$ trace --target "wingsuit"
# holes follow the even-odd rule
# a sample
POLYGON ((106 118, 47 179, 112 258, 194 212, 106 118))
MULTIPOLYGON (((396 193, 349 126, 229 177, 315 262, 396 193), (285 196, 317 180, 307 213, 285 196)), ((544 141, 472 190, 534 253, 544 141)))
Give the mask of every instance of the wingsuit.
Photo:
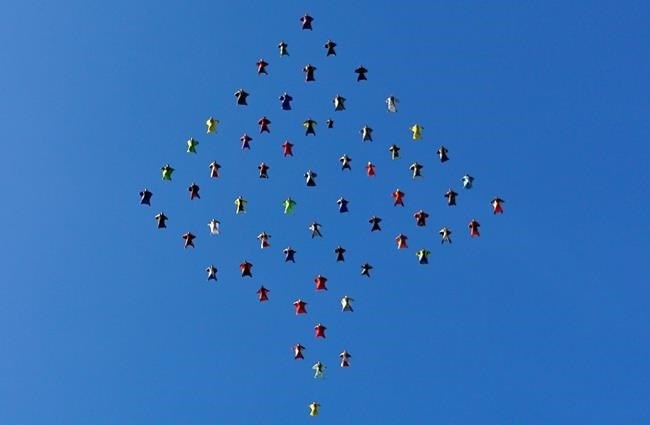
POLYGON ((296 252, 293 248, 289 246, 283 250, 283 254, 285 255, 285 262, 289 262, 290 261, 294 263, 295 263, 295 259, 294 256, 296 252))
POLYGON ((209 165, 210 171, 210 177, 213 178, 218 178, 219 176, 219 169, 222 167, 216 161, 212 161, 209 165))
POLYGON ((292 149, 294 145, 287 140, 286 139, 282 145, 283 152, 283 156, 285 157, 290 156, 293 156, 293 152, 292 149))
POLYGON ((186 141, 187 146, 187 153, 197 153, 196 148, 199 144, 200 143, 196 140, 192 138, 191 138, 186 141))
POLYGON ((163 212, 160 212, 154 217, 157 222, 157 228, 161 229, 162 228, 166 228, 166 222, 168 218, 163 212))
POLYGON ((205 123, 207 128, 206 133, 216 133, 217 131, 217 125, 219 124, 219 120, 216 119, 212 117, 209 117, 206 121, 205 123))
POLYGON ((154 193, 150 192, 146 187, 143 191, 139 192, 140 200, 140 204, 149 206, 151 205, 150 201, 153 194, 154 193))
POLYGON ((498 197, 496 197, 492 199, 491 204, 493 208, 493 214, 503 214, 503 209, 502 204, 506 201, 498 197))

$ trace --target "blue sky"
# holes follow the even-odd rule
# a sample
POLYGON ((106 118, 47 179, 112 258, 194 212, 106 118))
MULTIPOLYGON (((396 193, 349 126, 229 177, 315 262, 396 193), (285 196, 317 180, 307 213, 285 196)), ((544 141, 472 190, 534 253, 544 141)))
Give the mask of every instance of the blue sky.
POLYGON ((288 423, 384 424, 407 423, 462 424, 645 424, 650 418, 648 245, 649 30, 650 6, 645 2, 354 2, 327 2, 115 2, 105 4, 71 1, 56 5, 27 1, 5 6, 0 18, 4 61, 1 71, 4 203, 0 211, 5 239, 0 296, 0 421, 7 424, 283 424, 288 423), (437 230, 445 224, 453 230, 453 246, 440 246, 437 230), (411 215, 421 207, 432 215, 426 228, 416 227, 411 215), (241 87, 251 93, 248 108, 236 107, 233 92, 241 87), (231 202, 241 193, 249 201, 247 214, 236 216, 231 202), (206 136, 203 122, 211 114, 221 121, 218 134, 206 136), (277 97, 286 90, 295 98, 293 111, 281 111, 277 97), (318 273, 328 277, 329 292, 317 294, 311 281, 318 273), (305 137, 301 122, 311 115, 318 123, 316 137, 305 137), (254 264, 252 280, 238 277, 238 264, 246 258, 254 264), (345 293, 355 298, 355 313, 341 313, 338 302, 345 293), (326 380, 315 381, 310 366, 319 359, 327 365, 326 380), (390 194, 397 186, 406 193, 406 207, 393 208, 390 194), (457 208, 448 208, 442 195, 450 186, 460 193, 457 208), (505 214, 493 217, 489 202, 495 195, 505 199, 505 214), (472 217, 481 222, 481 238, 470 239, 465 226, 472 217), (197 235, 195 250, 183 250, 180 235, 189 230, 197 235), (289 195, 299 202, 294 215, 283 216, 281 202, 289 195), (317 66, 316 82, 305 84, 301 70, 308 62, 317 66), (309 302, 307 315, 295 317, 291 303, 298 297, 309 302), (222 235, 210 238, 206 223, 214 216, 222 222, 222 235), (316 188, 307 188, 301 175, 310 167, 319 174, 316 188), (416 122, 425 126, 424 140, 412 142, 408 128, 416 122), (323 224, 323 238, 311 240, 307 227, 313 219, 323 224), (176 170, 171 183, 160 181, 160 167, 168 161, 176 170), (154 194, 151 207, 138 205, 138 192, 147 186, 154 194), (389 115, 383 102, 391 93, 400 99, 399 112, 389 115), (411 179, 407 166, 415 160, 424 164, 423 179, 411 179), (418 265, 414 252, 422 246, 431 250, 430 265, 418 265), (374 214, 383 217, 383 231, 370 234, 367 219, 374 214), (293 361, 290 347, 298 341, 307 347, 304 361, 293 361), (366 123, 374 128, 374 142, 362 144, 358 131, 366 123), (338 354, 345 348, 353 355, 352 368, 338 368, 338 354), (462 191, 459 179, 466 171, 477 178, 472 191, 462 191), (284 264, 281 250, 290 243, 297 251, 295 264, 284 264), (331 100, 338 92, 347 98, 347 111, 334 112, 331 100), (169 217, 168 230, 156 230, 153 216, 161 210, 169 217), (263 230, 272 235, 270 249, 260 250, 255 236, 263 230), (313 31, 301 31, 298 19, 306 12, 315 18, 313 31), (264 114, 272 121, 270 134, 259 134, 255 123, 264 114), (271 166, 269 181, 258 180, 256 166, 263 160, 271 166), (295 143, 293 158, 282 158, 280 145, 285 138, 295 143), (344 152, 353 158, 352 172, 343 173, 337 160, 344 152), (255 63, 261 56, 269 62, 269 76, 256 76, 255 63), (392 239, 401 232, 409 236, 409 249, 398 251, 392 239), (241 151, 238 139, 244 131, 254 137, 251 151, 241 151), (222 165, 222 177, 210 181, 208 165, 214 159, 222 165), (219 268, 219 281, 207 283, 204 269, 211 263, 219 268), (362 63, 369 70, 367 82, 356 83, 353 70, 362 63), (254 293, 262 284, 271 290, 269 303, 260 304, 254 293), (337 57, 325 57, 324 43, 329 37, 338 43, 337 57), (196 180, 203 199, 189 202, 187 186, 196 180), (312 328, 319 321, 328 327, 326 340, 315 340, 312 328), (343 194, 350 202, 350 213, 339 215, 335 202, 343 194), (346 262, 336 264, 333 250, 339 243, 347 249, 346 262), (434 153, 444 143, 452 160, 441 165, 434 153), (361 168, 369 160, 377 164, 377 177, 367 178, 361 168), (322 404, 320 416, 309 418, 307 405, 314 399, 322 404), (184 153, 189 136, 199 140, 198 155, 184 153), (367 261, 375 267, 369 279, 359 275, 359 265, 367 261), (386 148, 396 142, 403 158, 392 162, 386 148), (285 39, 291 56, 280 58, 275 45, 285 39), (324 128, 328 117, 335 119, 334 129, 324 128))

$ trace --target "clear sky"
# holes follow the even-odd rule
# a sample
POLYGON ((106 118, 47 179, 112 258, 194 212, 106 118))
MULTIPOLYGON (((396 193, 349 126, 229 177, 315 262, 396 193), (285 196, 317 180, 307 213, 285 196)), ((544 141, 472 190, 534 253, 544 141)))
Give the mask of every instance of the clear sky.
POLYGON ((442 2, 407 1, 157 2, 25 1, 6 3, 0 16, 3 65, 0 69, 3 201, 0 210, 4 247, 0 262, 0 423, 9 425, 80 424, 235 424, 650 424, 649 202, 650 6, 646 1, 442 2), (417 228, 411 214, 423 207, 430 215, 427 227, 417 228), (341 313, 338 299, 346 293, 355 299, 354 313, 341 313), (241 87, 250 93, 248 107, 236 107, 233 93, 241 87), (240 193, 248 200, 248 214, 235 215, 233 202, 240 193), (316 137, 305 137, 302 122, 310 116, 318 122, 316 137), (398 187, 406 193, 405 208, 393 207, 390 193, 398 187), (295 316, 291 303, 298 297, 308 301, 308 315, 295 316), (204 121, 210 114, 220 120, 218 134, 206 135, 204 121), (319 359, 327 366, 325 380, 315 380, 310 366, 319 359), (452 228, 453 245, 441 245, 437 232, 443 225, 452 228), (316 292, 312 280, 318 273, 328 277, 329 292, 316 292), (292 111, 282 111, 277 97, 287 90, 294 98, 292 111), (493 216, 490 201, 495 195, 505 199, 505 214, 493 216), (222 235, 210 237, 206 223, 214 216, 222 222, 222 235), (254 264, 253 278, 240 278, 238 264, 246 259, 254 264), (311 239, 307 227, 313 219, 322 223, 323 239, 311 239), (306 188, 302 175, 309 167, 318 173, 317 187, 306 188), (147 186, 154 194, 151 207, 139 205, 138 192, 147 186), (481 223, 481 237, 470 239, 466 224, 474 217, 481 223), (283 215, 281 203, 289 195, 298 202, 294 215, 283 215), (168 162, 176 169, 172 182, 162 182, 159 168, 168 162), (351 368, 339 368, 337 355, 346 348, 353 355, 351 368), (408 128, 416 122, 424 126, 424 139, 412 142, 408 128), (302 69, 309 62, 317 67, 315 83, 305 83, 302 69), (457 207, 447 207, 443 194, 449 187, 459 192, 457 207), (312 31, 301 31, 299 19, 306 11, 315 18, 312 31), (256 122, 264 114, 272 121, 270 134, 259 134, 256 122), (383 99, 392 94, 400 100, 398 113, 388 113, 383 99), (422 179, 412 179, 407 167, 416 160, 424 165, 422 179), (347 98, 347 111, 335 112, 331 100, 338 93, 347 98), (365 123, 374 129, 373 142, 362 144, 359 130, 365 123), (201 186, 201 200, 190 201, 186 187, 194 181, 201 186), (162 210, 169 218, 167 230, 157 230, 153 216, 162 210), (255 236, 264 230, 272 235, 270 248, 261 250, 255 236), (415 253, 420 247, 431 250, 430 265, 419 265, 415 253), (183 249, 181 233, 196 233, 196 249, 183 249), (319 321, 328 327, 326 340, 315 340, 312 327, 319 321), (290 244, 297 250, 295 264, 285 263, 281 250, 290 244), (409 236, 409 248, 397 251, 393 238, 401 232, 409 236), (270 165, 270 180, 259 180, 256 167, 262 160, 270 165), (294 143, 294 158, 283 158, 280 146, 286 138, 294 143), (239 137, 246 131, 254 138, 251 151, 241 151, 239 137), (341 172, 338 158, 346 152, 353 159, 351 172, 341 172), (293 360, 291 346, 299 342, 306 347, 304 361, 293 360), (210 180, 208 165, 214 159, 222 165, 220 178, 210 180), (185 152, 185 141, 192 136, 200 142, 196 156, 185 152), (476 177, 472 190, 463 190, 459 179, 466 172, 476 177), (262 284, 271 290, 269 302, 259 303, 255 293, 262 284), (349 200, 350 213, 339 214, 335 201, 341 195, 349 200), (357 82, 353 70, 362 63, 368 70, 368 81, 357 82), (339 243, 347 249, 345 263, 336 263, 333 250, 339 243), (382 216, 382 231, 370 233, 369 216, 382 216), (307 405, 315 399, 322 405, 319 417, 309 417, 307 405), (451 159, 442 165, 434 153, 444 143, 451 159), (269 76, 255 75, 257 59, 267 60, 269 76), (206 282, 206 266, 218 266, 218 282, 206 282), (325 57, 326 39, 337 42, 337 57, 325 57), (374 266, 370 279, 359 275, 359 265, 367 261, 374 266), (367 160, 377 164, 377 176, 369 178, 362 169, 367 160), (401 159, 392 161, 387 149, 393 142, 401 147, 401 159), (280 58, 276 44, 286 40, 290 55, 280 58))

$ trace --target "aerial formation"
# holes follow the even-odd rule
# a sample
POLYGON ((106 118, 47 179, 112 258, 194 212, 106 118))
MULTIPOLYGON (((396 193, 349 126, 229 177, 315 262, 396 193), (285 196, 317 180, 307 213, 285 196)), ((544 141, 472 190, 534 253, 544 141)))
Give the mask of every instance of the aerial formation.
MULTIPOLYGON (((435 244, 445 246, 439 249, 455 249, 446 247, 452 244, 452 231, 445 223, 433 224, 434 228, 430 225, 434 220, 429 213, 416 205, 416 200, 407 196, 408 186, 402 186, 403 191, 396 185, 394 191, 386 193, 386 199, 385 206, 389 209, 405 211, 409 214, 411 226, 419 232, 432 232, 436 240, 435 244)), ((379 166, 375 162, 357 158, 353 165, 352 159, 347 153, 343 153, 338 159, 342 175, 349 175, 354 173, 353 168, 364 174, 364 179, 368 181, 376 181, 384 175, 387 167, 384 163, 379 166)), ((467 173, 462 176, 458 176, 445 193, 432 194, 440 203, 445 202, 447 207, 442 204, 441 208, 454 207, 459 201, 462 205, 466 193, 471 194, 475 178, 467 173), (463 194, 461 195, 453 189, 458 184, 463 189, 456 189, 463 194)), ((296 263, 296 258, 300 259, 301 254, 292 245, 286 246, 280 239, 276 240, 262 228, 258 228, 256 232, 257 245, 260 250, 281 252, 285 263, 296 263)), ((415 258, 409 257, 416 267, 425 266, 429 264, 432 254, 432 250, 426 247, 417 246, 417 239, 410 240, 413 246, 409 246, 408 229, 395 235, 392 250, 409 250, 415 248, 415 258)), ((391 164, 396 164, 401 161, 391 161, 401 159, 400 148, 397 144, 385 145, 381 145, 373 140, 374 130, 365 122, 359 129, 357 135, 352 134, 350 138, 356 137, 356 143, 363 143, 381 149, 383 155, 390 156, 391 164)), ((344 217, 348 217, 358 211, 362 198, 347 197, 342 194, 336 200, 332 199, 328 204, 344 217)), ((319 173, 315 170, 323 170, 319 167, 325 159, 319 158, 318 162, 305 165, 302 184, 309 193, 318 192, 319 173)), ((403 166, 405 179, 416 182, 425 181, 426 177, 433 173, 430 168, 425 168, 423 164, 414 160, 410 165, 407 161, 403 166)), ((305 204, 300 204, 286 193, 272 206, 285 215, 291 216, 298 207, 300 212, 305 204)), ((381 264, 375 263, 379 268, 375 269, 368 261, 357 263, 353 258, 347 263, 353 263, 355 268, 359 264, 359 273, 365 281, 372 282, 376 279, 375 274, 381 276, 381 264)), ((310 223, 303 223, 302 232, 308 232, 312 240, 322 238, 328 232, 327 221, 324 226, 315 219, 310 223)), ((402 127, 405 134, 403 140, 420 143, 424 140, 424 126, 419 123, 414 123, 407 127, 402 127)), ((448 148, 443 145, 431 148, 431 157, 438 157, 434 161, 443 164, 457 161, 458 154, 454 155, 448 148)), ((317 75, 325 76, 325 66, 322 71, 316 66, 307 62, 302 68, 306 85, 319 84, 317 75)), ((336 117, 343 116, 348 113, 346 107, 347 98, 337 92, 334 97, 330 98, 332 115, 336 117)), ((272 127, 277 131, 279 124, 273 124, 268 114, 260 116, 255 123, 260 138, 269 137, 262 134, 270 134, 272 127)), ((275 163, 273 168, 265 161, 261 161, 257 167, 257 175, 261 184, 276 176, 278 170, 275 163)), ((359 223, 364 232, 384 234, 386 230, 382 231, 382 218, 376 215, 371 215, 366 222, 359 223)), ((318 140, 316 130, 319 123, 311 117, 294 118, 298 127, 301 123, 306 137, 314 136, 318 140)), ((347 351, 347 347, 337 347, 331 356, 334 360, 339 362, 340 368, 350 368, 352 355, 347 351)), ((329 292, 328 279, 323 273, 328 271, 320 271, 313 275, 313 288, 318 293, 325 293, 329 292)), ((247 200, 242 193, 234 199, 229 198, 229 208, 235 208, 231 213, 238 215, 247 213, 247 200)), ((480 223, 476 217, 472 217, 467 220, 466 238, 473 241, 480 237, 480 223)), ((390 117, 399 116, 398 110, 405 110, 400 106, 400 100, 393 95, 389 95, 385 100, 385 109, 390 117)), ((319 49, 324 48, 325 52, 320 53, 330 60, 336 61, 337 49, 345 49, 330 38, 319 49)), ((266 78, 274 68, 267 60, 262 57, 257 56, 256 73, 259 78, 266 78)), ((276 107, 279 99, 281 111, 293 111, 292 103, 294 99, 288 92, 284 91, 276 99, 274 94, 273 101, 276 107)), ((234 93, 234 108, 247 108, 250 94, 243 88, 238 88, 234 93)), ((370 71, 362 65, 350 69, 352 74, 356 74, 356 83, 363 84, 368 84, 372 75, 370 71)), ((180 236, 183 241, 183 248, 190 252, 196 248, 195 243, 197 236, 187 229, 182 229, 180 236)), ((324 359, 314 359, 315 361, 311 367, 314 379, 320 380, 325 378, 327 366, 324 359)), ((332 308, 332 314, 353 313, 353 298, 346 294, 340 297, 340 312, 332 308)), ((185 141, 185 153, 198 157, 203 147, 197 139, 191 137, 185 141)), ((193 181, 187 187, 188 197, 192 204, 206 202, 201 198, 199 185, 193 181)), ((210 116, 205 121, 205 132, 209 138, 219 133, 220 120, 210 116)), ((239 140, 241 151, 250 151, 258 143, 251 135, 243 131, 239 140)), ((307 315, 309 303, 299 296, 292 302, 294 315, 307 315)), ((140 204, 150 208, 155 202, 154 193, 146 187, 139 192, 140 204)), ((245 258, 239 265, 239 271, 241 278, 253 279, 253 271, 254 265, 245 258)), ((503 215, 505 201, 496 195, 492 200, 485 204, 491 206, 492 215, 503 215)), ((306 13, 298 19, 301 31, 314 31, 315 18, 306 13)), ((346 264, 346 258, 347 250, 339 244, 327 255, 333 255, 333 262, 346 264)), ((309 350, 299 342, 290 347, 294 360, 305 360, 306 352, 309 356, 309 350)), ((285 138, 281 145, 281 150, 277 153, 284 158, 294 158, 294 144, 285 138)), ((173 183, 174 168, 168 163, 161 167, 161 178, 165 185, 173 183)), ((207 222, 208 234, 219 239, 221 222, 212 216, 207 222)), ((269 289, 262 284, 252 296, 256 296, 260 303, 272 302, 269 289)), ((210 161, 208 167, 210 180, 221 179, 221 165, 215 160, 210 161)), ((320 340, 327 340, 326 335, 327 327, 321 322, 317 322, 313 327, 313 338, 320 340)), ((288 52, 289 44, 283 40, 274 47, 278 49, 280 60, 293 60, 288 52)), ((204 271, 207 276, 207 281, 218 282, 218 268, 213 264, 208 264, 204 271)), ((154 216, 158 229, 167 229, 168 218, 162 210, 154 216)), ((307 413, 311 416, 318 416, 321 411, 321 404, 316 400, 312 400, 307 406, 307 413)), ((324 121, 327 130, 334 127, 334 121, 330 118, 324 121)), ((222 101, 222 104, 233 103, 232 98, 222 101)), ((381 138, 381 128, 377 129, 377 140, 381 138)), ((230 266, 220 265, 220 267, 236 267, 236 263, 230 266)), ((422 158, 422 162, 427 164, 428 158, 422 158)), ((326 176, 324 171, 322 180, 326 182, 326 176)), ((206 169, 202 168, 202 173, 208 174, 206 169)), ((349 102, 352 109, 354 98, 349 102)), ((258 138, 254 129, 251 133, 258 138)), ((200 226, 207 226, 204 220, 200 226)), ((355 358, 355 363, 362 360, 355 358)), ((357 157, 355 151, 350 153, 357 157)), ((404 156, 408 156, 406 148, 404 156)), ((348 317, 356 317, 355 313, 348 317)), ((404 105, 408 106, 407 98, 404 105)), ((256 206, 251 202, 252 209, 256 206)), ((452 208, 448 211, 458 211, 452 208)), ((434 165, 443 167, 447 165, 434 165)), ((234 142, 237 147, 236 137, 234 142)), ((201 239, 197 242, 200 246, 201 239)), ((205 192, 206 198, 209 192, 205 192)), ((488 222, 486 229, 490 227, 488 222)), ((458 234, 454 233, 455 239, 458 234)), ((332 332, 336 331, 333 326, 332 332)), ((336 157, 331 160, 336 161, 336 157)))

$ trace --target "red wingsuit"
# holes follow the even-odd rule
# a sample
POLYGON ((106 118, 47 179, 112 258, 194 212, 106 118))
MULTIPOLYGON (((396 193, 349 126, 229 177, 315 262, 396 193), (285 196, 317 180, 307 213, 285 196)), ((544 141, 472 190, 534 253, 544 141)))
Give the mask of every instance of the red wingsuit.
POLYGON ((270 133, 270 128, 269 130, 268 126, 271 122, 272 121, 268 120, 266 116, 264 116, 257 121, 259 122, 257 122, 260 127, 260 133, 261 133, 265 132, 270 133))
POLYGON ((326 338, 325 333, 326 327, 319 323, 314 327, 315 335, 316 338, 326 338))
POLYGON ((406 240, 409 238, 405 235, 401 234, 399 234, 395 239, 397 246, 398 249, 402 249, 407 248, 407 245, 406 240))
POLYGON ((403 197, 404 199, 405 194, 398 189, 394 191, 392 195, 394 199, 394 206, 395 206, 399 205, 404 206, 403 197))
POLYGON ((366 166, 367 175, 370 176, 375 176, 375 165, 370 162, 368 162, 368 163, 366 166))
POLYGON ((491 202, 493 209, 493 214, 503 214, 503 209, 502 205, 505 201, 497 197, 491 201, 491 202))
POLYGON ((294 156, 293 155, 292 149, 294 145, 287 140, 286 139, 282 145, 284 158, 285 157, 290 156, 294 156))
POLYGON ((263 286, 261 286, 257 292, 258 296, 260 302, 268 301, 268 292, 270 291, 263 286))
POLYGON ((327 282, 327 278, 321 275, 318 275, 314 280, 314 282, 316 286, 316 290, 327 290, 326 283, 327 282))
POLYGON ((252 277, 252 273, 251 270, 253 266, 252 264, 246 261, 240 264, 241 277, 249 276, 247 277, 252 277))
POLYGON ((300 299, 299 299, 293 302, 293 304, 295 308, 295 313, 296 315, 303 314, 307 314, 307 312, 305 306, 308 304, 300 299))
POLYGON ((480 236, 479 229, 480 225, 478 221, 474 219, 472 219, 468 225, 470 232, 470 236, 472 237, 476 236, 480 236))

